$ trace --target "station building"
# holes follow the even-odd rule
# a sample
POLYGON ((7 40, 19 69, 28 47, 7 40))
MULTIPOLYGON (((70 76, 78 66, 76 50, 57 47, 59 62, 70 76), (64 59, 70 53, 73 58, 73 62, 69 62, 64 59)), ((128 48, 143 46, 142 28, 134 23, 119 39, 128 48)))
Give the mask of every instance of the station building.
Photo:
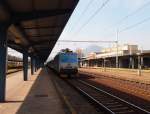
POLYGON ((105 48, 100 52, 94 52, 90 53, 85 57, 80 60, 80 66, 83 67, 110 67, 115 68, 113 67, 126 68, 130 68, 134 69, 139 67, 137 66, 140 66, 145 69, 150 67, 150 50, 140 50, 138 49, 138 45, 135 45, 125 44, 117 47, 116 46, 109 48, 105 48))

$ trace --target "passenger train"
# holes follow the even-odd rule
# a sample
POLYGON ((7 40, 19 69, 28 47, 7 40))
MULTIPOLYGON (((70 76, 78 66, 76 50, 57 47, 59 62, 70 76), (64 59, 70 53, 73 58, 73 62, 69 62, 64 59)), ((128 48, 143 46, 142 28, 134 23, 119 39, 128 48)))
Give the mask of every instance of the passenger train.
POLYGON ((21 68, 23 67, 23 60, 20 58, 14 56, 8 55, 7 61, 7 65, 8 69, 12 69, 21 68))
POLYGON ((72 52, 68 51, 70 52, 60 52, 56 55, 54 59, 47 64, 48 66, 49 67, 55 70, 57 73, 62 74, 68 74, 66 75, 77 74, 78 72, 78 60, 77 53, 72 52))

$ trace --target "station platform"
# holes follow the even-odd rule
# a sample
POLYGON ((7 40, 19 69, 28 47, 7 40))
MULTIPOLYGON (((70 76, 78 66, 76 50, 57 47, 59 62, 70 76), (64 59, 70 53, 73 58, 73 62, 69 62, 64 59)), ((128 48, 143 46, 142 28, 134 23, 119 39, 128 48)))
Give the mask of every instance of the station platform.
POLYGON ((45 67, 44 69, 40 69, 33 75, 29 74, 29 77, 28 81, 23 81, 23 72, 21 71, 8 75, 7 74, 6 89, 6 102, 4 103, 0 103, 0 114, 65 114, 65 112, 63 108, 61 100, 58 95, 53 84, 47 71, 45 67))
POLYGON ((96 68, 80 68, 79 71, 80 72, 82 73, 95 74, 99 76, 102 75, 112 77, 121 79, 126 80, 133 81, 146 84, 150 84, 150 74, 149 69, 146 73, 146 71, 142 71, 142 75, 140 77, 137 73, 137 70, 130 70, 116 69, 112 69, 110 68, 106 69, 106 70, 105 72, 103 68, 98 68, 98 67, 96 68))

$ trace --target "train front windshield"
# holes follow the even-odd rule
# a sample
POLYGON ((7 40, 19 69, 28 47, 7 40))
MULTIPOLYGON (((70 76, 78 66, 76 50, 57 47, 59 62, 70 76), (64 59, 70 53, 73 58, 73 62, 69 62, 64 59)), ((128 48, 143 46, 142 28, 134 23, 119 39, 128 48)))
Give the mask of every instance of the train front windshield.
POLYGON ((63 63, 77 63, 78 62, 77 55, 75 54, 61 54, 60 61, 63 63))

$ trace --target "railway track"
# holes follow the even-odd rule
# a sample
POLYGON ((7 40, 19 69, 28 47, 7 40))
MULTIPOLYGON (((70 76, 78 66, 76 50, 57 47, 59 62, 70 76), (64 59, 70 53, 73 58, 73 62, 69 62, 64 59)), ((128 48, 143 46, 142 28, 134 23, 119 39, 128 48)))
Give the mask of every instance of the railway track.
POLYGON ((83 95, 92 103, 97 107, 95 108, 97 108, 104 111, 104 113, 113 114, 150 114, 150 112, 142 108, 135 105, 120 98, 109 93, 86 82, 78 79, 71 79, 69 80, 65 80, 68 84, 78 91, 79 93, 83 95))
MULTIPOLYGON (((109 80, 108 79, 112 81, 116 81, 121 84, 134 86, 135 87, 142 89, 146 91, 149 91, 150 89, 150 85, 147 81, 147 83, 143 82, 140 82, 136 80, 130 80, 118 78, 113 76, 103 75, 91 73, 90 74, 90 75, 95 77, 98 78, 100 77, 97 75, 100 75, 101 78, 105 79, 109 80)), ((89 75, 89 73, 87 72, 83 72, 85 73, 81 72, 80 71, 80 75, 89 75)))
MULTIPOLYGON (((80 73, 79 75, 81 76, 88 77, 86 76, 91 76, 92 78, 90 80, 105 86, 109 87, 113 89, 115 89, 121 92, 125 92, 123 93, 131 95, 142 100, 142 99, 145 100, 141 102, 144 102, 140 104, 140 101, 136 103, 140 106, 141 105, 142 105, 141 107, 145 106, 142 104, 144 103, 145 105, 144 101, 150 101, 150 84, 143 83, 136 81, 138 82, 131 80, 127 80, 114 77, 107 76, 101 75, 99 76, 95 74, 80 73)), ((146 106, 149 111, 150 111, 150 105, 148 105, 146 106)), ((131 102, 134 102, 134 100, 131 100, 131 102)), ((128 97, 127 98, 128 100, 128 97)))
POLYGON ((7 75, 10 74, 15 73, 21 71, 22 71, 22 69, 18 69, 16 70, 10 71, 6 73, 7 75))

